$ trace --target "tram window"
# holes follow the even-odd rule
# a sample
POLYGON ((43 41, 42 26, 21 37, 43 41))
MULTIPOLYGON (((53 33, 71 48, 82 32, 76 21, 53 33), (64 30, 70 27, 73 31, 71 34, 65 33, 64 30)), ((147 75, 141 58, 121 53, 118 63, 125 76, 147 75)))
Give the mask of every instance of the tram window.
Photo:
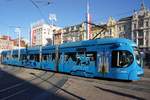
POLYGON ((70 58, 74 61, 78 60, 76 58, 76 53, 72 53, 74 52, 70 53, 65 53, 65 57, 64 55, 65 59, 65 61, 68 61, 70 58))
POLYGON ((52 54, 49 54, 48 56, 48 60, 52 60, 52 54))
POLYGON ((2 55, 1 58, 3 61, 6 57, 6 55, 2 55))
POLYGON ((24 54, 22 55, 20 55, 20 60, 25 60, 26 59, 26 55, 24 54))
POLYGON ((23 60, 23 55, 20 55, 20 60, 23 60))
POLYGON ((84 52, 78 52, 78 55, 84 55, 86 53, 84 52))
POLYGON ((5 57, 10 58, 11 57, 10 54, 6 54, 8 55, 5 57))
POLYGON ((128 67, 133 61, 133 55, 128 51, 124 51, 126 50, 122 51, 121 50, 119 51, 112 51, 112 66, 115 67, 128 67))
POLYGON ((3 61, 4 55, 1 55, 0 59, 1 57, 1 61, 2 59, 3 61))
POLYGON ((12 55, 13 60, 14 59, 18 58, 18 55, 12 55))
POLYGON ((52 56, 52 60, 55 60, 55 53, 53 53, 52 56))
POLYGON ((86 58, 87 56, 90 60, 91 61, 96 61, 96 52, 89 52, 87 53, 86 54, 86 58))
POLYGON ((48 55, 42 55, 42 60, 45 61, 48 59, 48 55))
POLYGON ((29 59, 32 60, 34 60, 34 55, 30 55, 29 59))
POLYGON ((35 54, 37 55, 34 55, 35 61, 39 62, 39 54, 35 54))
POLYGON ((58 55, 58 59, 60 59, 60 58, 62 54, 63 53, 59 53, 58 55))
POLYGON ((81 52, 77 54, 77 65, 84 65, 88 66, 90 63, 93 64, 93 60, 96 64, 96 52, 82 52, 81 54, 81 52))
POLYGON ((2 59, 3 59, 7 56, 4 55, 2 55, 2 59))
POLYGON ((134 48, 134 54, 136 58, 137 63, 139 66, 143 66, 142 64, 143 60, 142 62, 143 58, 143 55, 141 55, 140 50, 138 48, 134 48))

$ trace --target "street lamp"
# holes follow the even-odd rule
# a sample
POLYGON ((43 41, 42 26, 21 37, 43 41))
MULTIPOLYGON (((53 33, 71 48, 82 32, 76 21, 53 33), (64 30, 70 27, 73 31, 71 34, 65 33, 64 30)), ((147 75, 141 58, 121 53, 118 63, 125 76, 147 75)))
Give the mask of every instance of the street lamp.
POLYGON ((19 46, 18 51, 18 61, 20 58, 20 35, 21 31, 20 28, 15 28, 15 33, 19 34, 18 35, 18 48, 19 46))

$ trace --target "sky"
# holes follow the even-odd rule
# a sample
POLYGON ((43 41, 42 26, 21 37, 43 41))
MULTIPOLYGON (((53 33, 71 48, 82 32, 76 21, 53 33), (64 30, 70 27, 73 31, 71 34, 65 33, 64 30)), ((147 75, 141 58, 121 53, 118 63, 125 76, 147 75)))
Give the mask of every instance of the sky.
MULTIPOLYGON (((42 19, 46 21, 47 23, 51 24, 51 22, 48 17, 50 13, 52 13, 56 14, 57 21, 55 22, 55 26, 56 25, 63 28, 72 25, 79 24, 84 21, 86 20, 86 0, 0 0, 0 35, 8 35, 12 37, 12 38, 16 38, 17 34, 15 33, 15 29, 16 27, 20 27, 21 31, 21 37, 23 37, 29 40, 30 25, 42 19), (38 6, 36 6, 30 1, 32 1, 38 6), (48 4, 49 1, 52 3, 48 4)), ((150 8, 150 0, 89 0, 90 4, 90 13, 92 21, 92 23, 106 23, 111 15, 115 20, 132 15, 134 10, 139 10, 141 4, 143 1, 145 5, 149 10, 150 8)))

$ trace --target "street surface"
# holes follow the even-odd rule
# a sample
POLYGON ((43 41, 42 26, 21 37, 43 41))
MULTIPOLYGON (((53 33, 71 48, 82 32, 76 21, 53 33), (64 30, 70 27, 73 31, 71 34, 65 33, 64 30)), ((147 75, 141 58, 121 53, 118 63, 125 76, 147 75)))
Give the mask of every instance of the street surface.
POLYGON ((21 68, 13 66, 4 65, 0 65, 0 100, 51 100, 49 99, 56 100, 60 99, 63 100, 69 100, 67 99, 76 100, 86 100, 84 99, 91 100, 150 100, 150 69, 145 69, 145 74, 140 81, 136 81, 132 82, 113 80, 105 79, 95 79, 79 77, 75 76, 47 71, 40 70, 34 69, 21 68))

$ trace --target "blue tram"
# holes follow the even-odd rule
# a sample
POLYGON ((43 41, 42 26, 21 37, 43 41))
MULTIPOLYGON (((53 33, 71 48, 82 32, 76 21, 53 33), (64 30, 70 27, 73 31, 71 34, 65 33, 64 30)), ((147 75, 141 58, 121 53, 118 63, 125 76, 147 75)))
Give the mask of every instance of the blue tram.
POLYGON ((67 73, 74 75, 88 77, 99 77, 116 79, 129 80, 139 80, 141 75, 143 75, 142 60, 141 56, 140 58, 140 53, 135 43, 127 39, 121 38, 111 38, 105 39, 107 38, 103 39, 99 39, 84 41, 65 43, 61 45, 55 46, 50 46, 36 47, 21 49, 20 52, 20 59, 18 59, 18 50, 15 50, 3 51, 1 55, 2 55, 2 64, 6 64, 18 66, 48 70, 67 73))

